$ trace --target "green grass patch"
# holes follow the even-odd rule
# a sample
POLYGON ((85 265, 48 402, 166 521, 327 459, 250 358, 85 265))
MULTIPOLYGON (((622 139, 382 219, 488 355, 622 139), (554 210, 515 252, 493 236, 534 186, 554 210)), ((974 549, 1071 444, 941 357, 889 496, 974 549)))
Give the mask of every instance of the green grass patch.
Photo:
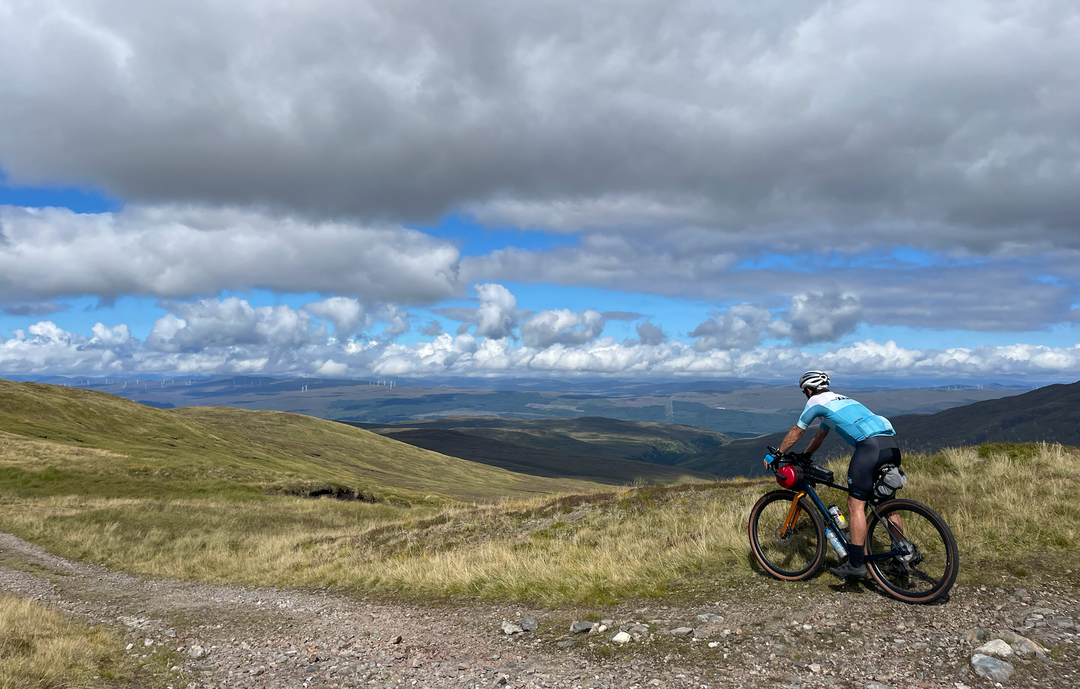
POLYGON ((95 628, 75 621, 48 607, 9 595, 0 595, 0 689, 55 689, 81 687, 165 687, 170 680, 177 681, 178 677, 170 677, 166 669, 168 663, 138 662, 124 655, 125 642, 122 638, 100 627, 95 628))

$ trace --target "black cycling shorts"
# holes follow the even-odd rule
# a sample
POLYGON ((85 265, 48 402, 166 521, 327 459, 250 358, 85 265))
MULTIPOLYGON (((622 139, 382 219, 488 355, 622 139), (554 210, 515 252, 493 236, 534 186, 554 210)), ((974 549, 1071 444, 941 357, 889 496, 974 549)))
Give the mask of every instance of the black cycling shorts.
POLYGON ((901 462, 901 454, 894 436, 873 436, 857 443, 848 468, 848 481, 849 495, 854 498, 867 501, 873 497, 873 489, 877 473, 881 466, 888 464, 899 466, 901 462))

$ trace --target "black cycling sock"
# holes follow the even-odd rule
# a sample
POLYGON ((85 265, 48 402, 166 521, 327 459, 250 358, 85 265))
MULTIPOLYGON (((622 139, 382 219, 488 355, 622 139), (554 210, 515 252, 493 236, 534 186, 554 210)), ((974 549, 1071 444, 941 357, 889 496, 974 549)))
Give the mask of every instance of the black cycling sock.
POLYGON ((852 545, 849 551, 849 563, 854 567, 859 567, 865 565, 865 554, 862 545, 856 546, 852 545))

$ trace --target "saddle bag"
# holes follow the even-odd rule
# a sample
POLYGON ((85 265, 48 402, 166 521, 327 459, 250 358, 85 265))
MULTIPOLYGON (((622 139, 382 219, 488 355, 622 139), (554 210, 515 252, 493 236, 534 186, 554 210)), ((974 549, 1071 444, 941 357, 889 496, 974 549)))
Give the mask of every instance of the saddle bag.
POLYGON ((906 473, 898 466, 890 464, 885 464, 879 469, 874 486, 874 501, 879 502, 893 498, 897 490, 904 488, 907 484, 907 480, 906 473))

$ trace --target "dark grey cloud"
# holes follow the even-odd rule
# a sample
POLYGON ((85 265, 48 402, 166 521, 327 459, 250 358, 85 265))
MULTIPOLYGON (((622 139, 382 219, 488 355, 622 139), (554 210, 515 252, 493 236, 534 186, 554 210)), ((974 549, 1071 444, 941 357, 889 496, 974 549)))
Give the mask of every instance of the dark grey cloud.
MULTIPOLYGON (((769 252, 694 232, 652 238, 599 234, 583 236, 578 246, 539 251, 508 249, 462 260, 462 280, 473 281, 483 279, 549 282, 708 300, 723 308, 734 302, 753 302, 770 309, 786 308, 795 294, 850 294, 864 305, 862 317, 869 323, 923 328, 1018 332, 1037 330, 1065 321, 1080 289, 1080 252, 1064 251, 1019 258, 998 257, 973 261, 944 254, 930 254, 921 262, 906 261, 868 247, 837 264, 832 256, 812 253, 783 256, 793 266, 788 270, 768 261, 765 268, 755 265, 757 259, 776 258, 769 252)), ((798 240, 810 246, 816 242, 811 232, 798 240)))
POLYGON ((646 320, 639 323, 636 327, 639 342, 643 345, 650 346, 655 346, 660 345, 667 341, 668 337, 662 328, 654 324, 650 321, 646 320))
POLYGON ((31 302, 0 303, 0 313, 15 316, 29 316, 36 317, 54 314, 67 310, 70 305, 49 301, 35 301, 31 302))
POLYGON ((645 317, 644 315, 635 312, 619 311, 605 311, 600 313, 605 321, 634 321, 639 320, 645 317))
POLYGON ((132 0, 11 4, 0 27, 0 164, 16 183, 57 182, 90 184, 129 201, 269 205, 307 212, 399 218, 431 218, 453 209, 470 208, 486 221, 567 229, 704 227, 732 233, 822 228, 821 236, 854 245, 890 242, 995 252, 1018 243, 1076 247, 1080 205, 1080 106, 1074 66, 1080 62, 1080 24, 1075 3, 1060 0, 881 3, 765 0, 758 3, 650 0, 595 4, 555 0, 538 4, 482 0, 444 4, 417 1, 266 5, 252 1, 156 5, 152 13, 132 0))
POLYGON ((799 345, 821 342, 833 342, 854 331, 863 319, 863 306, 856 295, 835 293, 807 293, 794 296, 787 314, 787 320, 790 325, 790 335, 793 342, 799 345))

